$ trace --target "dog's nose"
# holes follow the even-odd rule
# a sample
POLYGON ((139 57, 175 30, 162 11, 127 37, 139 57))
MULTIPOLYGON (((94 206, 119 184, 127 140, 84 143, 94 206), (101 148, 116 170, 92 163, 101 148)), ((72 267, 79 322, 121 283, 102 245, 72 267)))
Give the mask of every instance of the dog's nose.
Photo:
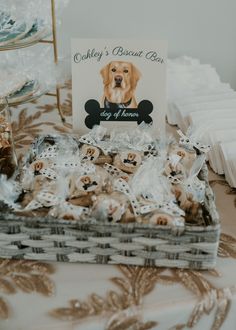
POLYGON ((115 79, 114 77, 116 83, 119 84, 121 84, 122 80, 122 76, 118 75, 116 77, 115 75, 115 79))

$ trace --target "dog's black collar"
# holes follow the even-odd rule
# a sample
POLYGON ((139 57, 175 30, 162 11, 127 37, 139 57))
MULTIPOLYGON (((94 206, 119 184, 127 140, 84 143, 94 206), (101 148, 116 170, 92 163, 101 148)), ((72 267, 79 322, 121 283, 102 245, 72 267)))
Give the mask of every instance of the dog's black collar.
POLYGON ((136 166, 137 164, 137 162, 133 160, 126 159, 125 158, 123 162, 126 164, 126 163, 129 164, 136 166))
POLYGON ((83 185, 83 188, 85 191, 89 188, 93 186, 97 186, 98 185, 96 181, 93 181, 93 182, 86 184, 83 185))
POLYGON ((124 109, 128 107, 131 103, 132 102, 132 98, 128 101, 124 103, 113 103, 108 101, 107 98, 105 98, 104 103, 104 108, 115 109, 122 109, 120 108, 124 109))

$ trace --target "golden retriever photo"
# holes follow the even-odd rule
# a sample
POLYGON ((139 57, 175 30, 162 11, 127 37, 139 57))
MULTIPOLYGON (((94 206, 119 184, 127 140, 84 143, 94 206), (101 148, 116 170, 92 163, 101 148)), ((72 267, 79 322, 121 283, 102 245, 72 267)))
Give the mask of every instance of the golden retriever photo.
POLYGON ((105 108, 111 108, 112 104, 115 104, 117 108, 137 108, 137 104, 135 96, 135 91, 137 83, 141 76, 141 74, 137 68, 130 62, 118 61, 112 61, 105 66, 100 72, 102 76, 103 80, 104 88, 104 94, 102 100, 102 105, 105 108))

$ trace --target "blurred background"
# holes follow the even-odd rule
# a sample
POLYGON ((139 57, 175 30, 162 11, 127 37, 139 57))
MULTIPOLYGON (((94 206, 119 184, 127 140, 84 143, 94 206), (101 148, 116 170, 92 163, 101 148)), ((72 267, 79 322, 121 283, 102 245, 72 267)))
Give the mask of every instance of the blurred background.
POLYGON ((185 55, 201 59, 201 63, 208 63, 214 66, 219 74, 223 82, 228 82, 236 91, 236 21, 235 17, 236 9, 236 0, 118 0, 70 0, 68 7, 64 11, 62 17, 62 21, 58 31, 59 48, 62 54, 68 54, 70 49, 70 37, 89 38, 125 38, 148 39, 164 39, 168 40, 169 46, 169 57, 172 58, 178 56, 185 55))

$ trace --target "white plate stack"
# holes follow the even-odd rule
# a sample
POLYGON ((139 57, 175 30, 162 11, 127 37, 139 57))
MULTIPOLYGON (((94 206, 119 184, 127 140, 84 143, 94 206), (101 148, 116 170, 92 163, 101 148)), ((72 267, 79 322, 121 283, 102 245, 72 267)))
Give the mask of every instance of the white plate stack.
POLYGON ((221 82, 219 76, 214 68, 210 65, 202 64, 197 60, 186 57, 182 57, 174 60, 169 60, 168 71, 168 108, 167 117, 169 124, 177 125, 185 134, 190 125, 194 130, 194 135, 205 144, 211 145, 211 150, 208 155, 210 164, 213 170, 219 174, 225 174, 227 180, 232 187, 236 187, 236 92, 227 84, 221 82))

